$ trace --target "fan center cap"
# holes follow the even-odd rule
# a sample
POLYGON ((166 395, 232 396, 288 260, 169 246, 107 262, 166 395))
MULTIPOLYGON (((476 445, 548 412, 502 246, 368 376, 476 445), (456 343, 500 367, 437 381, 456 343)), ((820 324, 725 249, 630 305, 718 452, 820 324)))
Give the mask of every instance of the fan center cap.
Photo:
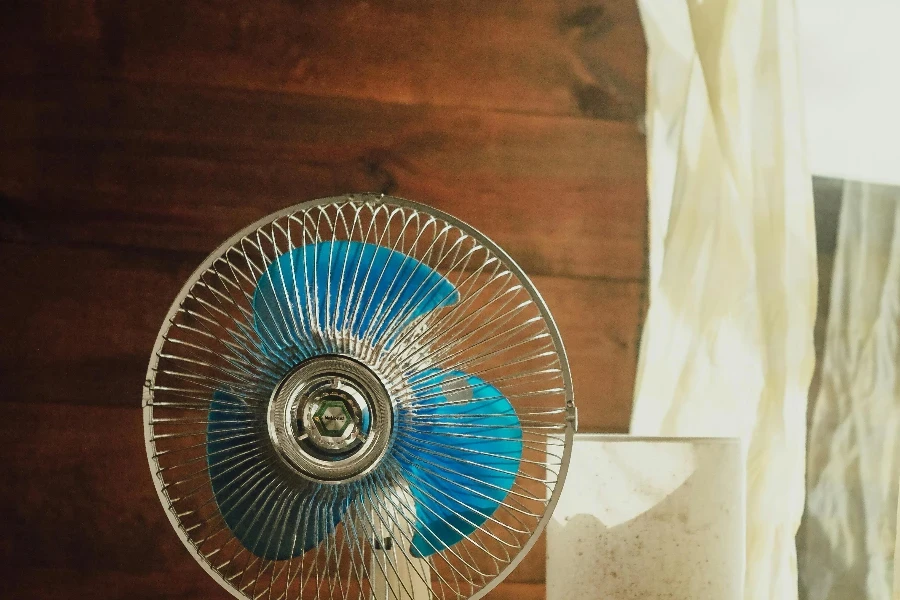
POLYGON ((321 436, 332 437, 341 437, 348 427, 357 427, 358 423, 353 418, 341 399, 334 400, 329 398, 325 400, 314 416, 314 421, 318 431, 321 436))
POLYGON ((327 374, 313 379, 307 387, 306 393, 296 397, 298 423, 294 432, 300 445, 307 438, 317 449, 329 453, 346 451, 364 443, 368 434, 372 411, 366 398, 366 392, 351 379, 336 374, 327 374))
POLYGON ((391 435, 393 412, 389 396, 377 375, 361 363, 349 357, 330 355, 313 358, 304 362, 288 374, 275 390, 268 409, 268 426, 270 438, 276 451, 287 464, 303 476, 321 482, 340 482, 352 480, 371 470, 384 454, 391 435))

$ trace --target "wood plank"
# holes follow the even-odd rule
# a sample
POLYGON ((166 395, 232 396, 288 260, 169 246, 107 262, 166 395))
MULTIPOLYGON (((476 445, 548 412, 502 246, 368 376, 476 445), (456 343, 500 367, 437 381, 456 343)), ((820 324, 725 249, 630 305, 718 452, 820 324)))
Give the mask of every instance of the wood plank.
POLYGON ((627 432, 629 427, 638 350, 640 307, 643 285, 638 283, 571 279, 555 277, 534 277, 534 282, 544 298, 557 324, 567 352, 572 373, 576 402, 579 408, 579 432, 627 432))
MULTIPOLYGON (((6 517, 0 541, 5 596, 21 598, 208 598, 230 598, 188 555, 166 518, 152 486, 145 453, 139 407, 107 407, 25 403, 0 403, 0 439, 4 445, 3 485, 0 489, 0 509, 6 517)), ((543 561, 524 565, 487 598, 543 598, 543 585, 515 583, 524 580, 543 581, 543 561)))
MULTIPOLYGON (((119 408, 0 402, 0 435, 4 449, 3 479, 5 483, 0 490, 0 507, 6 516, 1 545, 4 566, 15 572, 24 568, 72 569, 86 573, 103 570, 140 575, 155 571, 176 571, 189 557, 168 523, 151 482, 143 442, 141 411, 138 407, 119 408)), ((195 570, 199 577, 203 573, 198 566, 195 570)))
POLYGON ((96 250, 55 246, 7 245, 2 245, 0 271, 10 293, 0 307, 0 321, 6 329, 6 340, 0 351, 0 379, 4 381, 2 400, 13 401, 138 405, 147 362, 156 334, 171 300, 201 258, 165 253, 96 250))
POLYGON ((27 82, 0 101, 0 129, 7 132, 0 144, 0 240, 89 242, 208 252, 235 231, 270 212, 307 199, 355 191, 380 191, 431 203, 482 229, 519 260, 529 273, 585 277, 642 278, 646 206, 644 140, 634 125, 577 119, 389 105, 357 101, 319 99, 278 94, 57 80, 27 82))
MULTIPOLYGON (((138 574, 126 573, 103 568, 87 570, 26 568, 7 574, 3 590, 13 598, 46 599, 64 599, 88 597, 97 600, 155 600, 162 598, 169 600, 233 600, 233 596, 219 586, 203 571, 191 561, 185 561, 184 567, 177 570, 154 570, 138 574)), ((519 583, 504 581, 486 596, 484 600, 545 600, 546 590, 544 583, 519 583)))
MULTIPOLYGON (((197 565, 184 552, 183 566, 173 565, 171 569, 152 566, 142 573, 134 573, 119 571, 103 565, 92 565, 90 569, 54 568, 20 568, 6 573, 3 590, 11 598, 67 600, 73 598, 91 598, 95 600, 120 600, 124 598, 131 600, 234 600, 233 596, 222 588, 197 565)), ((146 558, 152 560, 152 554, 146 558)))
POLYGON ((304 2, 277 0, 109 2, 47 0, 15 3, 0 25, 4 60, 0 65, 0 75, 57 75, 192 85, 196 83, 246 89, 262 89, 328 97, 352 97, 399 103, 473 107, 509 111, 635 120, 643 109, 646 51, 636 4, 630 0, 495 1, 463 0, 427 4, 406 0, 379 2, 304 2))
MULTIPOLYGON (((3 590, 13 598, 46 599, 64 599, 89 597, 95 600, 118 600, 125 598, 134 600, 233 600, 233 596, 219 586, 197 566, 186 560, 183 568, 176 570, 152 570, 145 573, 135 574, 101 568, 94 568, 90 570, 28 568, 6 573, 3 590)), ((544 600, 546 592, 544 583, 513 583, 505 581, 486 596, 486 600, 544 600)))
MULTIPOLYGON (((3 381, 3 400, 51 403, 137 405, 152 346, 169 304, 203 256, 193 254, 139 250, 14 244, 0 244, 0 279, 12 293, 0 307, 0 323, 5 333, 5 343, 0 346, 0 377, 3 381)), ((570 360, 583 431, 621 431, 627 429, 635 369, 640 283, 539 276, 533 279, 558 323, 570 360)))

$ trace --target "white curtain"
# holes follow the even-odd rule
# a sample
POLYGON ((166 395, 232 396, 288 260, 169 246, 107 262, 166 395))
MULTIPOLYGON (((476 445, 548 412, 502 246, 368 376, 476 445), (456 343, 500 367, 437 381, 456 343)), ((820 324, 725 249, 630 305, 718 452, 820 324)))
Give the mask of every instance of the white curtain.
POLYGON ((650 303, 642 337, 631 433, 649 435, 733 435, 743 438, 748 477, 745 595, 746 600, 792 599, 797 597, 796 534, 803 508, 807 393, 814 361, 813 328, 816 311, 816 265, 811 180, 806 164, 796 57, 794 7, 792 0, 638 0, 649 48, 647 109, 650 216, 650 303))
MULTIPOLYGON (((898 499, 898 509, 896 521, 897 525, 894 560, 894 600, 900 600, 900 499, 898 499)), ((898 495, 900 495, 900 490, 898 490, 898 495)))
POLYGON ((811 421, 808 472, 808 503, 801 554, 801 575, 808 600, 891 600, 897 531, 898 485, 900 478, 900 188, 848 181, 844 189, 831 292, 821 385, 811 421))

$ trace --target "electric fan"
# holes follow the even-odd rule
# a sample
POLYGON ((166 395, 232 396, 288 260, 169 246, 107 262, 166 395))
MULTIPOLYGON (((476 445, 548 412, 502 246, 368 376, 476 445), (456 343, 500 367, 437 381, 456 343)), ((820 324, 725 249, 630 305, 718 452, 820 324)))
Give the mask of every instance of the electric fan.
POLYGON ((533 284, 503 250, 471 227, 431 207, 387 196, 356 195, 311 201, 268 216, 230 238, 201 264, 181 290, 160 330, 149 365, 143 400, 146 443, 151 472, 161 501, 178 535, 199 564, 235 597, 258 599, 319 598, 406 599, 482 597, 510 572, 538 538, 561 491, 575 427, 575 412, 569 368, 557 328, 533 284))

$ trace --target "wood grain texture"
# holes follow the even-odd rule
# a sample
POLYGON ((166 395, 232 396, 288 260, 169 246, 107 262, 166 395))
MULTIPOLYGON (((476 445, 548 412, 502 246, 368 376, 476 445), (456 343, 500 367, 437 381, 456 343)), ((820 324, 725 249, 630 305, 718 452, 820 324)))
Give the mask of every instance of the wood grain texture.
MULTIPOLYGON (((634 0, 382 0, 144 0, 7 0, 0 18, 0 296, 0 446, 4 453, 0 507, 9 525, 0 536, 0 596, 20 598, 226 598, 226 594, 191 560, 166 521, 151 484, 144 455, 138 400, 151 347, 171 299, 204 256, 237 230, 268 213, 308 199, 358 191, 385 192, 432 204, 477 227, 505 248, 535 280, 558 323, 569 354, 583 431, 624 431, 628 426, 645 280, 646 207, 644 141, 638 126, 643 110, 646 51, 634 0)), ((544 598, 544 546, 541 541, 511 577, 490 596, 494 600, 544 598)))
MULTIPOLYGON (((186 564, 187 569, 163 571, 154 571, 144 574, 131 574, 118 571, 79 571, 67 569, 43 569, 31 568, 21 571, 2 590, 12 598, 47 598, 63 600, 88 597, 97 600, 233 600, 233 596, 223 590, 199 568, 192 564, 186 564)), ((486 596, 486 600, 545 600, 546 591, 544 583, 517 583, 504 581, 486 596)))
POLYGON ((356 98, 403 104, 466 107, 514 112, 635 120, 643 110, 645 50, 637 8, 631 0, 506 0, 493 2, 462 0, 422 3, 415 0, 377 1, 240 0, 234 1, 183 0, 133 3, 114 0, 19 0, 6 10, 11 15, 0 23, 6 59, 0 65, 0 73, 11 75, 76 75, 80 78, 103 78, 289 92, 326 98, 356 98))
POLYGON ((529 273, 639 280, 642 273, 645 224, 645 169, 642 138, 634 124, 427 107, 408 107, 353 100, 322 100, 285 94, 63 80, 34 82, 4 95, 2 128, 8 133, 0 143, 5 160, 0 162, 0 184, 4 193, 0 238, 39 242, 48 239, 208 252, 241 227, 281 207, 312 198, 351 191, 379 191, 431 203, 482 229, 518 259, 529 273))
MULTIPOLYGON (((0 375, 4 390, 1 401, 136 406, 155 337, 172 300, 195 267, 201 262, 203 255, 171 251, 0 243, 0 279, 14 292, 0 308, 7 343, 0 345, 0 375)), ((588 430, 624 431, 627 427, 636 355, 640 283, 539 276, 533 278, 558 324, 570 358, 582 427, 588 430)))

